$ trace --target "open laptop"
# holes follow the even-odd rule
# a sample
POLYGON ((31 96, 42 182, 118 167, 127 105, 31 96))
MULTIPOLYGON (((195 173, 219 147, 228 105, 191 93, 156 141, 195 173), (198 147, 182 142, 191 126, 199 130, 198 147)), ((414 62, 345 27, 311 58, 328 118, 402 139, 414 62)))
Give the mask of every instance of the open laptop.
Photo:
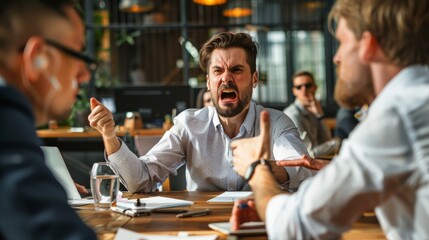
POLYGON ((47 166, 66 191, 69 202, 72 205, 86 204, 93 203, 93 200, 85 201, 79 201, 82 200, 89 200, 87 199, 83 199, 77 189, 71 176, 69 172, 62 156, 58 148, 54 146, 41 146, 45 156, 45 162, 47 166))

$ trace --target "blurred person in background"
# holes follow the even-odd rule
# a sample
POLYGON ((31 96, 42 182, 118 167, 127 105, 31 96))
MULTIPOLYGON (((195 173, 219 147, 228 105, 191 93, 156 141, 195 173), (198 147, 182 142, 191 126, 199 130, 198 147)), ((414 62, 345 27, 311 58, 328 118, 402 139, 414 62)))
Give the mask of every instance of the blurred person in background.
POLYGON ((297 127, 300 134, 301 139, 307 147, 311 157, 315 158, 323 156, 333 156, 337 151, 339 147, 339 139, 333 138, 331 132, 323 122, 324 113, 320 103, 316 98, 315 95, 317 88, 313 75, 307 71, 298 71, 292 77, 293 87, 292 92, 295 97, 295 101, 282 111, 288 116, 289 116, 297 127))
POLYGON ((197 99, 196 108, 202 108, 208 106, 213 106, 213 102, 211 96, 211 94, 208 90, 207 92, 207 88, 202 88, 197 95, 197 99))

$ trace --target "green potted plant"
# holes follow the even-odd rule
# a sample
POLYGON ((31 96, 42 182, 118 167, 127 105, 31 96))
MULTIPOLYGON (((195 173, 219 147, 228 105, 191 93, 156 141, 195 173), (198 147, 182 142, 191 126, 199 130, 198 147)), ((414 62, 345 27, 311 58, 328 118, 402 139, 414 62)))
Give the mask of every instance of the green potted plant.
POLYGON ((87 93, 87 87, 85 86, 81 88, 79 92, 79 96, 77 100, 72 107, 72 110, 70 116, 68 120, 70 127, 88 127, 89 125, 88 116, 90 113, 90 104, 89 99, 87 93))

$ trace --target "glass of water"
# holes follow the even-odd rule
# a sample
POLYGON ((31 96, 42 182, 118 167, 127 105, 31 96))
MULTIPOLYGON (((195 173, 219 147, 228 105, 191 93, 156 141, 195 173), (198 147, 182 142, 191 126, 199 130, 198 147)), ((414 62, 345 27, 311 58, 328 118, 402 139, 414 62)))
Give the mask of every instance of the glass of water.
POLYGON ((111 164, 107 162, 97 162, 99 163, 94 163, 91 172, 91 189, 92 195, 94 199, 95 210, 100 211, 105 210, 109 210, 111 206, 116 204, 116 199, 119 188, 119 182, 118 177, 113 170, 111 164))

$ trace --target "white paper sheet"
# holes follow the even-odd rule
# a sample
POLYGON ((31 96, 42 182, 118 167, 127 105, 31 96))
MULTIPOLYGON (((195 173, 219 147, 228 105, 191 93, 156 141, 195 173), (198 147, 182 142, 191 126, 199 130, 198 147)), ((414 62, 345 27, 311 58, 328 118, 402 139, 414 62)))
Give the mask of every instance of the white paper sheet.
POLYGON ((235 200, 240 199, 244 199, 249 197, 252 196, 253 192, 249 191, 227 191, 219 195, 214 198, 208 200, 207 202, 212 203, 233 203, 235 200))
POLYGON ((73 206, 77 206, 90 204, 94 204, 94 199, 89 199, 83 198, 85 199, 80 199, 68 200, 69 205, 73 206))
MULTIPOLYGON (((189 236, 185 236, 163 235, 153 235, 143 234, 128 230, 123 228, 119 228, 117 234, 116 232, 115 240, 143 240, 141 239, 148 240, 216 240, 218 236, 216 235, 207 235, 189 236)), ((180 235, 184 235, 186 234, 182 234, 180 235)))

